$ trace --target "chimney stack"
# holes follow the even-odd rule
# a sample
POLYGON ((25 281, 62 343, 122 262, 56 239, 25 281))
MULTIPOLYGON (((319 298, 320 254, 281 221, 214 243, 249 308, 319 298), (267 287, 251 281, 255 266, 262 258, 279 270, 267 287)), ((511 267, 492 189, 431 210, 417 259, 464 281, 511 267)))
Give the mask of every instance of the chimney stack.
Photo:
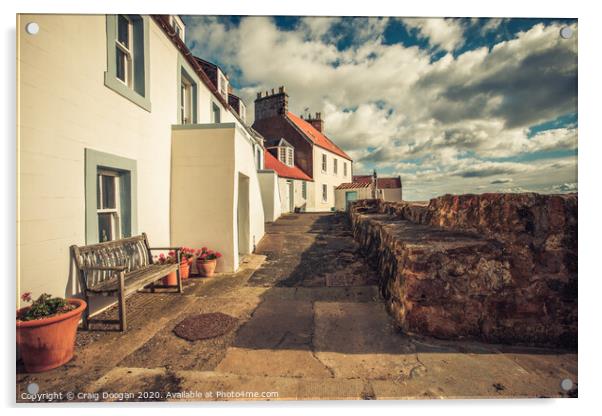
POLYGON ((261 92, 259 92, 255 101, 255 120, 259 120, 286 114, 288 111, 288 95, 285 91, 284 86, 280 86, 277 93, 274 89, 271 89, 271 95, 267 90, 263 96, 261 92))
POLYGON ((315 118, 312 118, 310 113, 310 116, 305 120, 309 123, 317 130, 321 132, 323 132, 324 128, 324 122, 322 119, 320 111, 315 113, 315 118))

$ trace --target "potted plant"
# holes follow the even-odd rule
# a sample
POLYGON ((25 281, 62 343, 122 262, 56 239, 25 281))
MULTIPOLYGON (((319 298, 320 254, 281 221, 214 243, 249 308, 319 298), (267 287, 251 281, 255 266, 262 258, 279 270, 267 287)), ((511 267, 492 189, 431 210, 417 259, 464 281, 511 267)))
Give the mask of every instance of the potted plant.
MULTIPOLYGON (((188 259, 183 252, 184 249, 181 249, 180 275, 183 280, 188 279, 190 272, 190 263, 189 263, 188 259)), ((176 261, 176 255, 175 251, 169 251, 168 256, 172 258, 173 258, 173 263, 177 262, 176 261)))
POLYGON ((218 258, 222 257, 221 253, 212 250, 208 250, 206 246, 200 249, 202 250, 197 250, 196 255, 196 264, 199 274, 204 277, 209 277, 213 276, 217 263, 218 258))
POLYGON ((189 265, 191 266, 194 261, 195 251, 193 248, 185 247, 184 246, 181 250, 182 256, 184 258, 187 260, 189 265))
MULTIPOLYGON (((170 252, 167 256, 162 253, 159 255, 154 257, 155 261, 160 264, 176 264, 176 258, 173 252, 170 252)), ((165 286, 175 286, 178 284, 177 279, 177 275, 176 271, 173 271, 168 274, 162 278, 162 284, 165 286)))
POLYGON ((22 294, 21 299, 25 302, 31 302, 30 306, 18 309, 16 315, 16 338, 18 347, 27 372, 43 372, 60 366, 71 360, 73 356, 77 327, 81 317, 87 305, 85 301, 74 298, 57 298, 45 293, 40 295, 37 300, 32 300, 30 292, 22 294))
POLYGON ((187 279, 190 275, 191 268, 194 258, 194 250, 184 246, 181 250, 182 257, 180 270, 183 279, 187 279))

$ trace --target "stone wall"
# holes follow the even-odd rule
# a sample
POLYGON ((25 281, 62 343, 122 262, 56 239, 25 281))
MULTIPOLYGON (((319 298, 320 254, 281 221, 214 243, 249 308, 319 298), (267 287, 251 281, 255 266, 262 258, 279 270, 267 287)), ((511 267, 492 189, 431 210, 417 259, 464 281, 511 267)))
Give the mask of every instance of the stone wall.
POLYGON ((404 331, 448 339, 473 338, 493 342, 575 347, 577 342, 577 194, 561 195, 528 194, 445 195, 424 204, 363 200, 352 204, 351 215, 354 235, 366 254, 378 269, 381 277, 381 289, 389 310, 404 331))

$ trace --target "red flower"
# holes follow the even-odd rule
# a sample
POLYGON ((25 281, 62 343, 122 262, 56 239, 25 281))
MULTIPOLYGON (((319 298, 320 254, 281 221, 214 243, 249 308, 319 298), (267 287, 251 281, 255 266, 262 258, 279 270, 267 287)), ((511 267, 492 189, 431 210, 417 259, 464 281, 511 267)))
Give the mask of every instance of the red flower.
POLYGON ((32 300, 31 296, 31 292, 24 292, 21 296, 22 301, 29 302, 33 301, 32 300))
POLYGON ((215 252, 216 259, 217 258, 221 258, 222 256, 223 255, 219 252, 215 252))
POLYGON ((202 246, 201 251, 206 252, 207 251, 207 247, 203 247, 202 246))

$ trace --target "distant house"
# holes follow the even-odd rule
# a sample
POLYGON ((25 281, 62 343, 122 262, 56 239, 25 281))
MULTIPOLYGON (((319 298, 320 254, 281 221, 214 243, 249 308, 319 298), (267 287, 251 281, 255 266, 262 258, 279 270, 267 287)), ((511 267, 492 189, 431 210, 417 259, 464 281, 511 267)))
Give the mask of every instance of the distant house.
POLYGON ((386 201, 402 201, 402 186, 401 177, 377 177, 376 171, 371 175, 353 175, 353 181, 340 184, 335 191, 335 204, 336 210, 342 211, 347 209, 348 203, 355 200, 368 199, 380 199, 386 201))
MULTIPOLYGON (((281 193, 282 212, 297 210, 312 212, 333 210, 335 203, 335 189, 340 183, 352 181, 352 158, 324 134, 324 121, 319 112, 313 117, 304 119, 288 111, 288 95, 283 86, 276 91, 258 93, 255 102, 255 118, 253 126, 264 138, 266 150, 282 164, 304 174, 306 178, 280 176, 290 182, 281 193)), ((281 165, 280 170, 284 169, 281 165)))
MULTIPOLYGON (((164 15, 38 15, 19 15, 17 21, 19 186, 18 191, 18 292, 30 291, 35 297, 44 292, 59 296, 72 296, 80 291, 71 263, 69 247, 125 238, 145 232, 153 246, 207 246, 223 253, 217 271, 230 272, 238 269, 241 256, 252 251, 264 234, 264 195, 269 208, 278 210, 274 202, 279 197, 277 187, 261 186, 258 171, 263 171, 265 149, 261 135, 247 125, 244 103, 232 93, 227 76, 217 65, 193 56, 184 43, 186 27, 180 17, 164 15), (27 34, 26 25, 35 21, 41 29, 37 34, 27 34)), ((92 305, 93 312, 103 305, 92 305)))

